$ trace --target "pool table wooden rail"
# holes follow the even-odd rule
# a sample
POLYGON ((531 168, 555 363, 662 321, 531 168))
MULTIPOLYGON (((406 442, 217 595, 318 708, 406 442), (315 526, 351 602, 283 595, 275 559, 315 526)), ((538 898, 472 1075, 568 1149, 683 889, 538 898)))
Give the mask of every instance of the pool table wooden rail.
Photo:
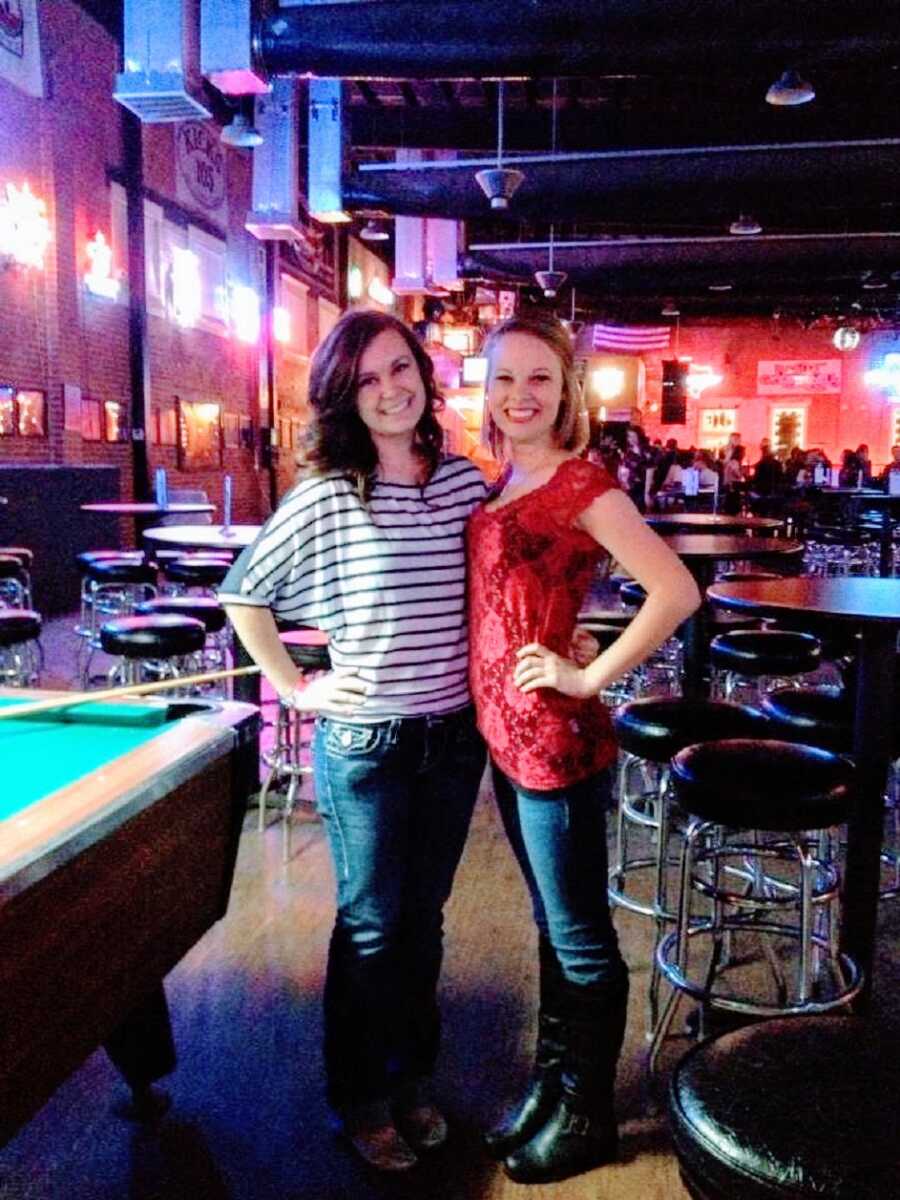
POLYGON ((97 1046, 128 1044, 148 1077, 136 1081, 143 1086, 172 1067, 164 1051, 145 1068, 141 1040, 153 1041, 155 1017, 148 1034, 146 1015, 159 999, 164 1019, 161 1040, 165 1043, 168 1025, 161 980, 226 911, 247 795, 255 785, 257 712, 248 705, 220 704, 209 715, 186 717, 119 761, 37 802, 34 824, 17 830, 2 851, 0 914, 0 1145, 35 1113, 59 1085, 97 1046))

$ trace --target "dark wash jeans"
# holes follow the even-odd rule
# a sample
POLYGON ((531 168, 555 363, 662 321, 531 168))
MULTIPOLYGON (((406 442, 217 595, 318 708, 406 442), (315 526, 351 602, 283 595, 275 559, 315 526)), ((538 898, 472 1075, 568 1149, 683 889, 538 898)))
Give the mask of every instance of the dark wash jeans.
POLYGON ((607 893, 607 864, 606 817, 611 795, 611 771, 606 771, 566 788, 548 791, 529 790, 513 782, 492 764, 493 782, 504 827, 530 893, 535 921, 541 934, 551 943, 565 978, 572 984, 588 987, 616 985, 627 975, 610 914, 607 893))
POLYGON ((436 992, 442 957, 443 911, 463 849, 486 758, 471 708, 445 716, 393 719, 373 725, 321 716, 317 719, 313 753, 317 804, 328 834, 337 882, 337 915, 329 950, 324 1002, 327 1089, 329 1104, 337 1111, 381 1101, 432 1073, 438 1050, 440 1023, 436 992))

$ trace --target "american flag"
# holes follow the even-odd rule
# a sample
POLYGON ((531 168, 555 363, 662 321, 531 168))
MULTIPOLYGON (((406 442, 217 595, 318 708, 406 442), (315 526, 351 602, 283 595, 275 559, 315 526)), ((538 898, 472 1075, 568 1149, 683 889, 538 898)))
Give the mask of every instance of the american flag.
POLYGON ((615 325, 598 323, 593 325, 592 334, 592 346, 594 350, 603 350, 621 353, 639 353, 644 351, 668 349, 670 339, 670 326, 615 325))

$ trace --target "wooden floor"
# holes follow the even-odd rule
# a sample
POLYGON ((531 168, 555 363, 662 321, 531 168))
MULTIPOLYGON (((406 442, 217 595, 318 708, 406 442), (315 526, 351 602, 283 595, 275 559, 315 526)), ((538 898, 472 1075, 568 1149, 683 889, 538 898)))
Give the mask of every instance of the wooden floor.
MULTIPOLYGON (((112 1112, 123 1088, 102 1052, 95 1054, 56 1094, 37 1117, 0 1154, 0 1200, 372 1200, 383 1197, 467 1200, 685 1200, 663 1118, 644 1115, 639 1085, 644 1043, 648 942, 643 920, 625 913, 616 919, 632 973, 632 1007, 619 1084, 623 1161, 562 1184, 525 1188, 513 1183, 480 1151, 479 1132, 499 1111, 525 1075, 532 1041, 536 953, 527 898, 494 811, 487 789, 480 800, 449 909, 442 1003, 445 1019, 443 1050, 436 1083, 437 1096, 452 1120, 452 1141, 403 1178, 378 1176, 359 1163, 330 1129, 322 1092, 319 995, 333 911, 331 871, 321 825, 302 813, 295 821, 292 858, 286 868, 281 865, 281 830, 277 820, 260 836, 249 814, 229 913, 170 975, 167 986, 181 1061, 169 1084, 174 1108, 157 1129, 133 1127, 112 1112)), ((876 1012, 897 1029, 899 901, 884 909, 876 986, 876 1012)))

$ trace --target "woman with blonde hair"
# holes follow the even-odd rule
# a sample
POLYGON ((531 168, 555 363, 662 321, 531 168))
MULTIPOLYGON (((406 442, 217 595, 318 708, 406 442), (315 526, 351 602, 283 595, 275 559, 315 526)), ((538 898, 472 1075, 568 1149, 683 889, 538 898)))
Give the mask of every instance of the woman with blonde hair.
POLYGON ((602 467, 578 457, 586 444, 588 428, 569 332, 554 318, 537 313, 520 315, 498 326, 485 343, 488 366, 483 432, 504 469, 487 503, 473 514, 468 527, 470 674, 479 727, 489 746, 499 810, 531 897, 538 932, 540 989, 536 1062, 523 1098, 485 1141, 513 1179, 529 1183, 562 1179, 614 1159, 618 1147, 613 1098, 615 1070, 625 1031, 628 978, 608 908, 605 816, 610 797, 610 768, 617 754, 610 719, 597 694, 648 655, 695 609, 700 599, 692 577, 602 467), (646 588, 647 598, 636 617, 613 645, 582 669, 569 656, 575 622, 599 564, 611 555, 646 588))

